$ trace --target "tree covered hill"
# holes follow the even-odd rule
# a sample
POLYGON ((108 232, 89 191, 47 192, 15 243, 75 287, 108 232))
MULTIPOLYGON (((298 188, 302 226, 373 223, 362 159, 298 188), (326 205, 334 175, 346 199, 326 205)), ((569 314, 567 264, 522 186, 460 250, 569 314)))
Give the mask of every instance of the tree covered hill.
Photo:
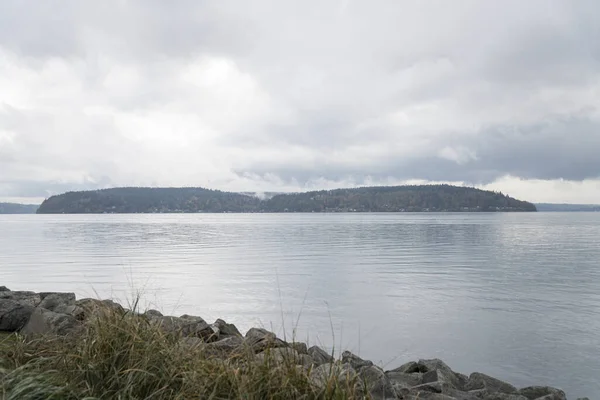
POLYGON ((37 205, 24 204, 8 203, 0 203, 0 214, 35 214, 39 206, 37 205))
POLYGON ((254 197, 239 194, 201 188, 149 188, 127 187, 89 191, 71 192, 51 197, 43 202, 38 211, 39 214, 58 213, 152 213, 175 212, 251 212, 256 211, 260 204, 260 200, 254 197))
POLYGON ((471 188, 446 185, 423 185, 417 186, 367 187, 352 189, 341 189, 281 195, 275 196, 267 202, 267 209, 272 212, 292 211, 309 212, 426 212, 499 211, 536 211, 535 205, 527 202, 520 201, 499 193, 471 188))
POLYGON ((37 213, 155 213, 178 212, 369 212, 422 212, 505 211, 536 211, 536 207, 530 203, 514 199, 503 194, 471 188, 446 185, 423 185, 417 186, 371 187, 317 191, 301 193, 279 194, 264 200, 248 195, 198 188, 120 188, 66 193, 48 198, 40 207, 37 213))

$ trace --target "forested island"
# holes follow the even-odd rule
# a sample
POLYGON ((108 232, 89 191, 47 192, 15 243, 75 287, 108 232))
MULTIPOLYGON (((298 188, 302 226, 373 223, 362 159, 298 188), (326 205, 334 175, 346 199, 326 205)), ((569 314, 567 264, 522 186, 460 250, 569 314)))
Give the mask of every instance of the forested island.
POLYGON ((0 214, 35 214, 39 206, 37 205, 22 204, 10 203, 0 203, 0 214))
POLYGON ((141 188, 133 187, 74 192, 53 196, 44 201, 37 211, 40 214, 73 213, 205 213, 306 212, 499 212, 536 211, 536 207, 531 203, 515 199, 501 193, 472 188, 447 185, 369 187, 315 191, 299 193, 278 194, 264 200, 252 195, 199 188, 141 188))

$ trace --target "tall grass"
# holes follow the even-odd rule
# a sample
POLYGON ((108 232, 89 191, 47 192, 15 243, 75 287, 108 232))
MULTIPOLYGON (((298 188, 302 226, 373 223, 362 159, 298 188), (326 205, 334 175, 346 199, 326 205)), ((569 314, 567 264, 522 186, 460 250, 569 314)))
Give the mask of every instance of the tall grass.
POLYGON ((193 347, 183 343, 179 335, 165 332, 142 316, 134 313, 111 310, 101 313, 87 322, 84 330, 75 336, 66 338, 39 338, 30 340, 13 335, 0 339, 0 399, 20 399, 24 400, 55 399, 279 399, 352 399, 365 397, 353 375, 341 380, 333 367, 331 374, 318 384, 311 377, 312 367, 300 366, 291 358, 281 360, 269 356, 257 358, 251 348, 242 347, 237 351, 224 357, 215 355, 202 345, 193 347))

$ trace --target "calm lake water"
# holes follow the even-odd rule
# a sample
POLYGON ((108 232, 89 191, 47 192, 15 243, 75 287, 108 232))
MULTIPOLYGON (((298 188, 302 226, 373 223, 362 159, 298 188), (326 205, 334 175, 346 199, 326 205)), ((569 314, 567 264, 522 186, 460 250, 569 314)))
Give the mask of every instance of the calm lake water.
POLYGON ((507 380, 516 385, 547 384, 562 387, 570 397, 587 395, 594 398, 600 394, 600 213, 538 213, 534 214, 326 214, 62 215, 0 216, 0 283, 14 290, 73 291, 80 296, 113 297, 126 302, 136 290, 142 291, 144 304, 170 314, 194 313, 210 321, 221 317, 245 330, 258 324, 290 337, 295 330, 297 338, 330 347, 349 349, 390 369, 412 359, 440 357, 456 370, 466 373, 479 371, 507 380))

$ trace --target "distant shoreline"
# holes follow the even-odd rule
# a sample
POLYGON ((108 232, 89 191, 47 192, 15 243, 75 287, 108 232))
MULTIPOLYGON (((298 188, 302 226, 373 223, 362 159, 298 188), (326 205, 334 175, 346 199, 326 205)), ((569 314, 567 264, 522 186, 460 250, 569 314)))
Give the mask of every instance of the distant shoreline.
POLYGON ((317 213, 370 212, 536 212, 536 207, 532 203, 512 198, 500 192, 486 191, 474 188, 445 185, 415 185, 413 186, 385 186, 327 190, 286 194, 276 194, 269 198, 261 198, 244 194, 200 188, 119 188, 77 192, 69 192, 46 199, 40 206, 37 213, 41 214, 164 213, 260 213, 313 212, 317 213))

